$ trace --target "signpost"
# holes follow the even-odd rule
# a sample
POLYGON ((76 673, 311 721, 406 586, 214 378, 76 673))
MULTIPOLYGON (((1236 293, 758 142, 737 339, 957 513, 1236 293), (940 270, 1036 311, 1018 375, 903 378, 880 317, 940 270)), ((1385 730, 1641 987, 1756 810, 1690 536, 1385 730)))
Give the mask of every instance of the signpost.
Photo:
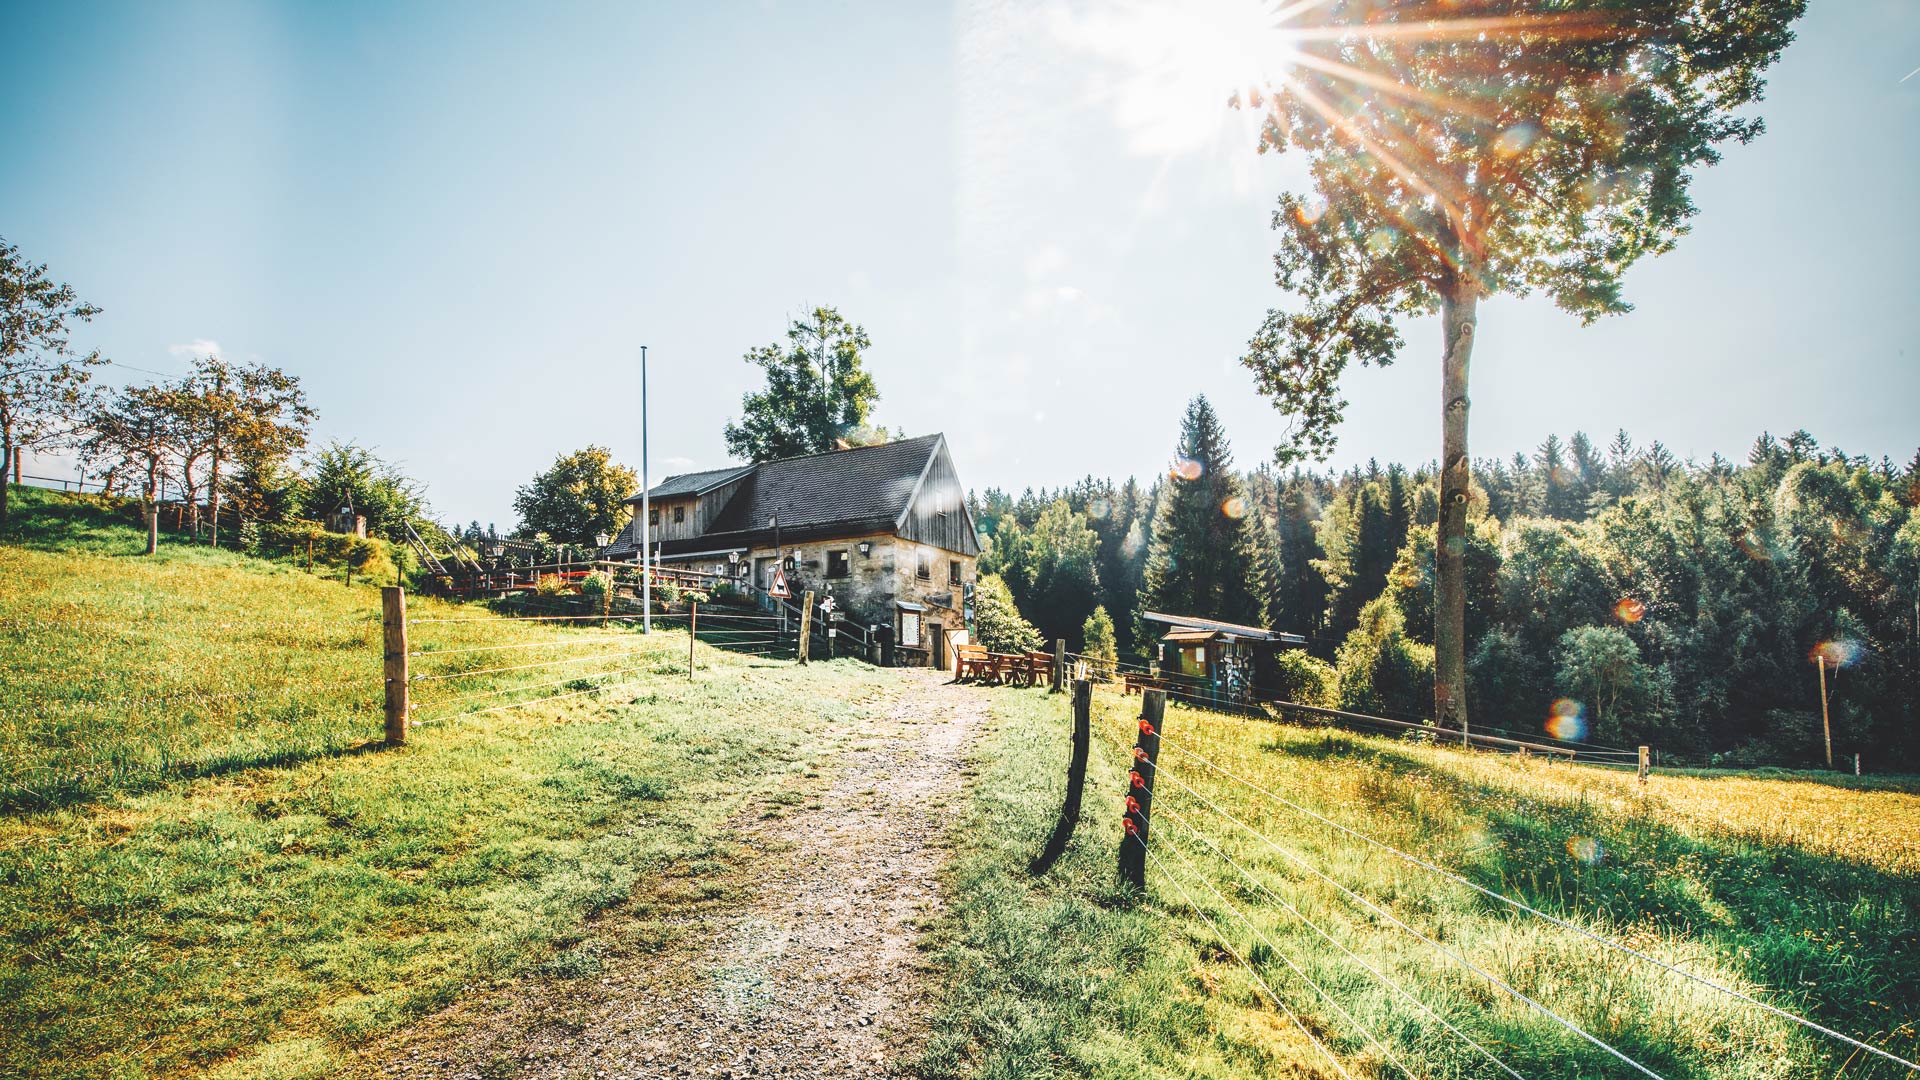
POLYGON ((791 594, 783 569, 776 564, 771 585, 768 590, 768 596, 783 599, 790 598, 791 594))

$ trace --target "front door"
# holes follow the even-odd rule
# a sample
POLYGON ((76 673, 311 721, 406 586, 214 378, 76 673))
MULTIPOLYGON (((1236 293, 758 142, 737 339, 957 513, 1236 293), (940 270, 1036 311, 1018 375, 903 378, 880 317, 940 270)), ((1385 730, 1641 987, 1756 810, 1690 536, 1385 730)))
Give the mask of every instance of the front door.
POLYGON ((945 642, 941 623, 928 623, 928 631, 932 652, 931 667, 936 670, 943 670, 948 666, 945 650, 945 642))

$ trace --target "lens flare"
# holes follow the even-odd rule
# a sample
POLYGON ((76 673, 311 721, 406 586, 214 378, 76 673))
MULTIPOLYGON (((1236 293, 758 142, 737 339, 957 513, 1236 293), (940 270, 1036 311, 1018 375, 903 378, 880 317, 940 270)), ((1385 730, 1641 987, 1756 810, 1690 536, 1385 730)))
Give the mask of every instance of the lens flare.
POLYGON ((1245 500, 1239 496, 1231 496, 1222 503, 1222 513, 1230 519, 1242 519, 1247 512, 1245 500))
POLYGON ((1614 613, 1619 620, 1626 623, 1636 623, 1644 617, 1646 611, 1645 604, 1637 598, 1625 597, 1618 601, 1614 607, 1614 613))
POLYGON ((1859 642, 1845 639, 1834 639, 1817 644, 1809 653, 1809 661, 1824 659, 1827 667, 1835 669, 1855 664, 1865 652, 1859 642))
POLYGON ((1112 513, 1111 501, 1104 497, 1096 496, 1089 500, 1086 513, 1089 517, 1098 520, 1104 520, 1112 513))
POLYGON ((1177 457, 1170 470, 1170 478, 1192 482, 1200 479, 1204 472, 1204 466, 1197 460, 1181 457, 1177 457))
POLYGON ((1605 860, 1605 850, 1600 841, 1594 838, 1583 836, 1573 836, 1567 842, 1566 847, 1569 854, 1580 861, 1589 865, 1596 865, 1605 860))
POLYGON ((1587 727, 1582 703, 1570 698, 1562 698, 1554 701, 1550 707, 1550 714, 1545 726, 1546 731, 1554 738, 1565 741, 1584 741, 1587 727))

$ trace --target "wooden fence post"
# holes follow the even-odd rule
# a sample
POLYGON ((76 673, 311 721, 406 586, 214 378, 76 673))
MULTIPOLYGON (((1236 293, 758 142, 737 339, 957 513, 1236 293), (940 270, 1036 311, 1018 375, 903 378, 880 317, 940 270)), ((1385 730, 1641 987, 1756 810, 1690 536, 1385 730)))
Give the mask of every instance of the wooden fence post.
POLYGON ((805 664, 809 661, 810 646, 811 616, 814 594, 813 590, 806 590, 803 595, 799 624, 798 659, 799 664, 805 664))
POLYGON ((1062 692, 1065 687, 1066 655, 1065 643, 1064 639, 1056 639, 1054 643, 1054 656, 1052 670, 1050 692, 1055 693, 1062 692))
POLYGON ((1063 853, 1077 824, 1080 814, 1090 747, 1090 712, 1091 682, 1077 679, 1073 684, 1071 703, 1073 726, 1065 797, 1058 821, 1043 851, 1030 866, 1030 873, 1036 877, 1045 874, 1063 853))
POLYGON ((1650 750, 1648 746, 1643 745, 1638 747, 1637 783, 1641 789, 1645 788, 1648 779, 1650 768, 1650 750))
POLYGON ((385 743, 389 746, 403 745, 407 739, 409 707, 409 653, 404 590, 401 586, 382 587, 385 700, 385 743))
POLYGON ((1149 839, 1152 797, 1166 698, 1165 690, 1149 689, 1142 693, 1142 713, 1130 771, 1119 859, 1119 874, 1123 884, 1144 892, 1147 849, 1149 839))
POLYGON ((697 639, 697 620, 698 608, 697 601, 690 601, 689 655, 688 678, 691 682, 694 677, 695 651, 695 643, 697 639))

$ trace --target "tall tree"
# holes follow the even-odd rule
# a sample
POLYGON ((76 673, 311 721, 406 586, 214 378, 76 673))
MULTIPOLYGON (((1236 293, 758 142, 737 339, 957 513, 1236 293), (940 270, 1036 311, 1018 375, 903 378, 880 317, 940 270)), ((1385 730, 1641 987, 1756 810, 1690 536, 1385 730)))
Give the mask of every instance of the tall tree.
POLYGON ((427 506, 419 484, 403 474, 398 467, 357 444, 335 441, 312 455, 301 495, 301 511, 309 518, 323 521, 341 507, 351 505, 357 514, 367 518, 369 533, 397 543, 406 542, 405 524, 425 514, 427 506))
MULTIPOLYGON (((1140 609, 1211 618, 1257 626, 1267 625, 1254 528, 1242 483, 1232 468, 1232 454, 1217 416, 1204 396, 1195 397, 1186 411, 1175 463, 1161 489, 1153 525, 1153 534, 1140 594, 1140 609)), ((1149 641, 1142 626, 1135 640, 1149 641)))
POLYGON ((305 447, 314 412, 307 404, 297 377, 260 363, 234 365, 213 354, 194 360, 193 369, 181 386, 183 428, 189 429, 196 456, 203 452, 210 460, 208 487, 212 524, 208 543, 218 547, 222 494, 222 465, 237 459, 255 477, 273 474, 292 456, 305 447))
POLYGON ((880 396, 873 379, 863 368, 862 353, 872 345, 863 328, 847 321, 832 307, 820 307, 790 324, 785 345, 777 342, 749 350, 742 359, 764 370, 766 388, 744 395, 742 420, 726 424, 725 437, 730 452, 756 462, 886 441, 887 433, 868 424, 869 412, 880 396))
POLYGON ((1441 315, 1441 472, 1434 706, 1441 723, 1466 727, 1463 566, 1469 495, 1467 369, 1482 297, 1544 289, 1560 307, 1586 321, 1630 310, 1621 295, 1623 274, 1638 258, 1672 249, 1696 209, 1688 191, 1695 170, 1719 161, 1719 144, 1756 138, 1763 123, 1744 111, 1763 91, 1762 71, 1785 49, 1806 0, 1482 0, 1448 17, 1426 4, 1386 5, 1370 0, 1292 7, 1297 18, 1326 24, 1300 35, 1295 66, 1280 92, 1244 102, 1265 110, 1260 148, 1307 153, 1316 197, 1284 194, 1272 222, 1282 238, 1275 260, 1278 284, 1305 301, 1299 312, 1271 311, 1244 358, 1262 390, 1298 420, 1298 441, 1280 454, 1328 453, 1344 408, 1336 384, 1349 362, 1390 364, 1402 345, 1396 318, 1441 315))
POLYGON ((84 392, 92 368, 105 362, 97 350, 78 353, 70 343, 70 323, 89 321, 101 309, 77 299, 72 286, 51 281, 46 266, 29 263, 17 247, 0 239, 0 528, 6 524, 10 480, 18 453, 70 432, 86 411, 84 392))
POLYGON ((143 478, 141 502, 147 528, 146 555, 157 554, 160 484, 177 440, 180 413, 175 388, 130 386, 93 403, 85 420, 85 435, 79 446, 81 459, 90 470, 112 476, 127 471, 143 478))
POLYGON ((544 533, 557 543, 593 545, 598 534, 615 535, 625 526, 630 513, 625 500, 635 492, 638 481, 633 469, 614 462, 607 447, 589 446, 582 450, 559 456, 552 466, 518 489, 513 503, 521 518, 520 532, 529 536, 544 533))

